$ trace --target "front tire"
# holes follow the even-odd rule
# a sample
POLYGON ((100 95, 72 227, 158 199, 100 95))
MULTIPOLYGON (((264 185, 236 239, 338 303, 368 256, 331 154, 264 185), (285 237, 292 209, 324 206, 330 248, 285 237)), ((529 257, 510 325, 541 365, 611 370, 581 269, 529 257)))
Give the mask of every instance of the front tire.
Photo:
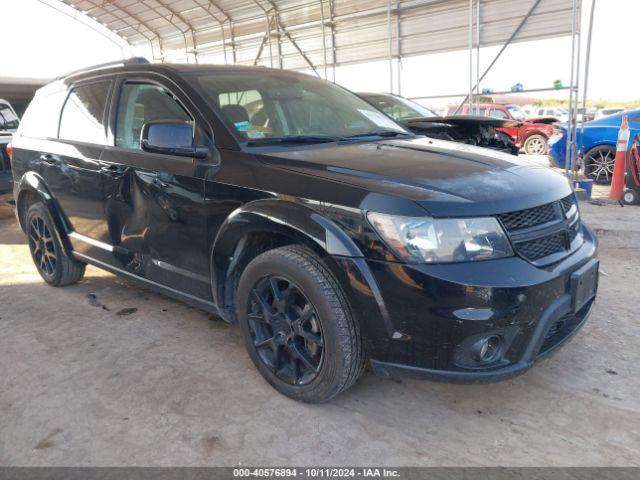
POLYGON ((241 275, 236 303, 237 315, 249 355, 261 374, 276 390, 295 400, 314 403, 325 402, 350 387, 362 374, 365 362, 364 342, 358 325, 352 314, 346 298, 338 283, 319 257, 307 247, 293 245, 267 251, 252 260, 241 275))
POLYGON ((615 162, 615 156, 616 152, 614 147, 610 146, 601 146, 593 149, 588 152, 583 161, 584 169, 584 174, 590 179, 599 184, 609 184, 612 178, 615 162))
POLYGON ((548 146, 547 138, 539 134, 535 134, 530 136, 526 139, 524 143, 523 148, 526 154, 531 155, 543 155, 547 154, 548 146))
POLYGON ((38 272, 47 283, 54 286, 64 286, 78 282, 85 274, 85 265, 68 256, 58 241, 53 221, 46 207, 42 203, 38 202, 30 206, 26 215, 26 227, 29 247, 31 255, 38 272))

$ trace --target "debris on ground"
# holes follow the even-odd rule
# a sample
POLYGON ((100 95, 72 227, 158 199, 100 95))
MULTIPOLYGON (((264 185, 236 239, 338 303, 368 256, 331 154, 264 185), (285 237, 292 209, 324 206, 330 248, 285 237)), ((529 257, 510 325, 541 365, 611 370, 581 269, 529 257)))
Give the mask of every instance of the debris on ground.
POLYGON ((90 305, 91 305, 95 307, 100 307, 103 305, 98 301, 97 296, 97 295, 93 293, 89 293, 87 296, 90 305))
POLYGON ((121 316, 127 316, 135 313, 139 310, 137 308, 133 307, 127 307, 129 308, 124 308, 120 310, 115 314, 121 316))

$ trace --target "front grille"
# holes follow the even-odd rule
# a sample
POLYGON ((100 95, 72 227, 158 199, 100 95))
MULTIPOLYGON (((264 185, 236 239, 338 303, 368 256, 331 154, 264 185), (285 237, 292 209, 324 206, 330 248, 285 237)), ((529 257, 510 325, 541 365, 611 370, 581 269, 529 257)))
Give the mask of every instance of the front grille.
POLYGON ((566 214, 571 208, 575 203, 574 195, 570 195, 560 200, 564 213, 566 214))
POLYGON ((568 222, 574 218, 567 218, 568 213, 575 204, 575 196, 571 194, 563 199, 536 207, 498 215, 499 219, 507 232, 514 246, 516 253, 533 263, 552 255, 564 252, 568 254, 572 243, 580 233, 580 222, 578 218, 572 225, 568 222), (541 232, 539 236, 535 235, 538 228, 541 232))
POLYGON ((512 230, 531 227, 543 224, 555 220, 559 219, 559 213, 553 203, 542 205, 542 206, 514 212, 511 212, 499 215, 500 219, 507 230, 512 230))
POLYGON ((519 253, 530 261, 534 261, 559 252, 566 250, 566 234, 562 233, 539 238, 534 240, 522 242, 517 244, 517 249, 519 253))

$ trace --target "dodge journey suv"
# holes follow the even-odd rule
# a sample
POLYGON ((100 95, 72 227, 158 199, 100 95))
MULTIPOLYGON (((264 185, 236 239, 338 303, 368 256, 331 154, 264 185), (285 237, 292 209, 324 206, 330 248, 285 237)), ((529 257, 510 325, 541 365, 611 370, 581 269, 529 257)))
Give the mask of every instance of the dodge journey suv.
POLYGON ((415 136, 382 112, 339 86, 299 73, 255 67, 152 64, 136 59, 73 73, 40 88, 10 146, 17 216, 39 273, 53 287, 79 282, 89 263, 216 314, 229 323, 238 322, 251 359, 267 381, 285 395, 307 402, 326 401, 354 384, 368 364, 378 375, 418 377, 458 382, 499 381, 523 372, 572 336, 586 320, 596 295, 598 268, 596 238, 583 222, 568 180, 550 170, 499 152, 457 143, 415 136))

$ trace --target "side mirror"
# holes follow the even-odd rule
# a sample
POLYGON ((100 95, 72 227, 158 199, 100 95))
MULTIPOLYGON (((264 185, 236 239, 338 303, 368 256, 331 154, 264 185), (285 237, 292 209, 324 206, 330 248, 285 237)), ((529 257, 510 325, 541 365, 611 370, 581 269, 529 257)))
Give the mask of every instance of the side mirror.
POLYGON ((144 151, 161 154, 173 155, 190 157, 203 158, 208 155, 208 148, 194 145, 193 134, 193 126, 189 123, 185 122, 167 121, 157 121, 144 123, 141 134, 141 146, 144 151))

